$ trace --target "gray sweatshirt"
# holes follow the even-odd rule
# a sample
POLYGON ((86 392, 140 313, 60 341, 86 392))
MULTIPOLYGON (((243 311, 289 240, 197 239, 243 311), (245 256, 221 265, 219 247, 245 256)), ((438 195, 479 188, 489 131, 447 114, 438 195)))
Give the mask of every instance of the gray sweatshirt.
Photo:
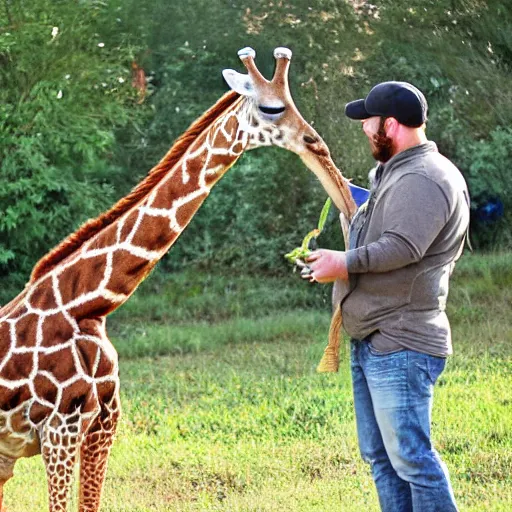
POLYGON ((450 276, 456 260, 461 254, 469 221, 469 197, 465 181, 459 170, 447 159, 438 153, 435 143, 428 142, 400 152, 382 166, 368 202, 358 212, 351 225, 351 245, 347 253, 347 263, 352 289, 342 303, 343 322, 345 330, 352 338, 361 340, 370 338, 372 344, 377 351, 389 352, 406 348, 433 355, 444 357, 452 353, 450 326, 445 311, 450 276))

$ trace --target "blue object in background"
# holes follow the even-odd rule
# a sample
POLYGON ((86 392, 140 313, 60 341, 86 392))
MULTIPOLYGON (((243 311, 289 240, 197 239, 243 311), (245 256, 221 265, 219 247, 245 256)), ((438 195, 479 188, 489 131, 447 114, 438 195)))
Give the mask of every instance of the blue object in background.
POLYGON ((495 222, 503 216, 504 212, 504 207, 503 203, 499 197, 493 197, 478 206, 476 210, 476 219, 481 222, 486 223, 491 223, 495 222))
POLYGON ((368 200, 370 193, 370 191, 364 188, 349 183, 349 187, 353 198, 358 208, 368 200))

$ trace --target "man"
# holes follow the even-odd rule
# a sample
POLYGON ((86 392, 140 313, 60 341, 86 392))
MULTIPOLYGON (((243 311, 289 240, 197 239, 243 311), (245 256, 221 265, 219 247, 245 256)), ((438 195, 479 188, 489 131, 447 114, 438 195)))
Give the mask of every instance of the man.
POLYGON ((370 463, 382 512, 451 512, 457 510, 446 467, 431 443, 430 431, 434 384, 444 368, 447 356, 452 352, 449 322, 445 313, 449 277, 462 250, 469 220, 468 191, 462 175, 450 161, 438 153, 436 144, 426 139, 427 103, 423 94, 412 85, 402 82, 385 82, 374 87, 367 97, 347 104, 344 112, 349 118, 361 121, 374 157, 379 163, 376 169, 370 199, 357 213, 351 224, 349 249, 345 252, 325 250, 314 251, 307 260, 312 273, 305 278, 322 283, 341 279, 350 281, 350 292, 342 301, 343 324, 351 339, 351 364, 356 418, 360 449, 363 459, 370 463))

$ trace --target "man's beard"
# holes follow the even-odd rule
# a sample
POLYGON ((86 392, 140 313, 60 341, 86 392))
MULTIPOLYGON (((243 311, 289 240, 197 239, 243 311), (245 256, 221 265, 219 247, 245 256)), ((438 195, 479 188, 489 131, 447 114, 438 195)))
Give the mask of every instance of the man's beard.
POLYGON ((375 160, 384 163, 388 161, 395 153, 393 142, 391 138, 387 137, 384 125, 386 119, 381 117, 379 128, 377 132, 373 137, 371 146, 372 154, 375 160))

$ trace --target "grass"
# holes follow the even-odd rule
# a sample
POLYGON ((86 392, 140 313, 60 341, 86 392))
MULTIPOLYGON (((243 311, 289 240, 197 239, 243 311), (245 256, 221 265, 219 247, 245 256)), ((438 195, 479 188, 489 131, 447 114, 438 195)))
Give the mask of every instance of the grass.
MULTIPOLYGON (((113 316, 110 329, 121 359, 123 417, 110 461, 102 508, 104 512, 191 511, 295 511, 378 511, 377 497, 367 466, 359 458, 355 429, 349 370, 346 358, 338 375, 316 375, 315 368, 324 347, 329 321, 328 289, 305 284, 295 276, 270 280, 245 277, 207 276, 190 273, 166 278, 156 275, 143 285, 130 302, 113 316)), ((461 511, 512 511, 512 254, 463 257, 454 274, 449 311, 452 322, 455 351, 436 388, 433 434, 436 444, 448 466, 461 511)), ((5 486, 6 504, 11 512, 47 511, 45 474, 40 457, 18 461, 14 478, 5 486)))

